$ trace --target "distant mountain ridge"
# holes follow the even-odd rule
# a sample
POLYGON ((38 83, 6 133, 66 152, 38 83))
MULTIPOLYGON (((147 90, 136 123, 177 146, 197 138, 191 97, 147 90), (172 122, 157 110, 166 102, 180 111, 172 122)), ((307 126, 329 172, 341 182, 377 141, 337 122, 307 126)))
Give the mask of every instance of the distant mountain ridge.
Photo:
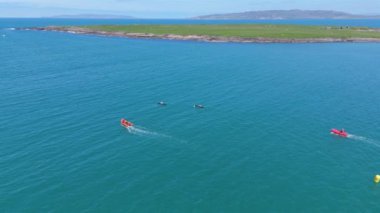
POLYGON ((231 19, 250 20, 265 19, 274 19, 272 20, 279 19, 380 19, 380 15, 357 15, 344 12, 337 11, 319 10, 299 10, 295 9, 293 10, 274 10, 254 11, 250 11, 238 13, 215 14, 195 17, 192 19, 226 19, 224 20, 231 19))
POLYGON ((72 19, 132 19, 135 17, 123 15, 116 15, 98 14, 78 14, 76 15, 61 15, 49 17, 50 18, 55 18, 72 19))

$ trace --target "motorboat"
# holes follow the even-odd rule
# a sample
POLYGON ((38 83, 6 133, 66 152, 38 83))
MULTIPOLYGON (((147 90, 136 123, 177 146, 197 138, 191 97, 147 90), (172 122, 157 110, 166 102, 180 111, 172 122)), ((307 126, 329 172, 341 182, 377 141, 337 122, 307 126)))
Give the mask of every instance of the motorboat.
POLYGON ((336 129, 331 129, 330 133, 341 137, 347 137, 348 135, 348 134, 344 129, 340 130, 336 129))

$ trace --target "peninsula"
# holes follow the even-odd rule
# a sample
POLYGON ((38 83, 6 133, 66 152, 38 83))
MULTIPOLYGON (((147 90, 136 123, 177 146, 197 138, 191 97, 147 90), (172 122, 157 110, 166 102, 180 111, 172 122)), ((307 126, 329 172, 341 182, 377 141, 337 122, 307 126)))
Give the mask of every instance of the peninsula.
POLYGON ((54 26, 42 27, 24 28, 24 30, 54 31, 81 34, 90 34, 106 36, 113 36, 133 38, 163 39, 178 40, 186 40, 215 42, 240 42, 263 43, 297 43, 342 42, 380 42, 380 28, 356 27, 318 26, 290 25, 254 24, 207 25, 200 24, 194 25, 142 25, 106 25, 84 26, 54 26))

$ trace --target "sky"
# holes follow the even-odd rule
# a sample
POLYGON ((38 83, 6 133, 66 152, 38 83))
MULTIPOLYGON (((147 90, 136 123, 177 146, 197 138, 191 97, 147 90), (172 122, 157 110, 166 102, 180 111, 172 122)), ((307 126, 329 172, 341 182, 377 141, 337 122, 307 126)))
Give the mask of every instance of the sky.
POLYGON ((313 9, 324 10, 334 10, 358 14, 380 14, 380 0, 0 0, 0 17, 45 17, 59 15, 92 14, 125 15, 141 18, 187 18, 202 15, 221 13, 240 12, 256 10, 296 9, 315 10, 313 9))

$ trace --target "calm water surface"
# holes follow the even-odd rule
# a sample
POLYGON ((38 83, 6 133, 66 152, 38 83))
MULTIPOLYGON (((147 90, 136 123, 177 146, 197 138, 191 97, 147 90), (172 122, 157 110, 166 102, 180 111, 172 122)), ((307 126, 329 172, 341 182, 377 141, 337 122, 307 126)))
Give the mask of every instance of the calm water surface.
MULTIPOLYGON (((48 32, 16 31, 7 28, 26 26, 114 23, 200 23, 200 21, 160 20, 65 20, 43 19, 0 19, 0 212, 76 212, 80 211, 119 212, 356 212, 364 211, 375 212, 380 210, 380 187, 373 184, 372 177, 380 171, 380 59, 380 44, 373 43, 291 44, 249 44, 188 42, 115 38, 48 32), (331 127, 344 128, 353 135, 348 139, 337 138, 328 134, 331 127), (130 120, 138 126, 130 132, 118 125, 121 116, 130 120), (192 106, 195 102, 206 105, 205 110, 196 110, 192 106), (161 108, 155 104, 164 99, 169 105, 161 108)), ((380 27, 379 21, 363 20, 323 20, 315 21, 297 20, 288 23, 335 25, 363 25, 380 27)), ((202 23, 223 23, 208 21, 202 23)))

